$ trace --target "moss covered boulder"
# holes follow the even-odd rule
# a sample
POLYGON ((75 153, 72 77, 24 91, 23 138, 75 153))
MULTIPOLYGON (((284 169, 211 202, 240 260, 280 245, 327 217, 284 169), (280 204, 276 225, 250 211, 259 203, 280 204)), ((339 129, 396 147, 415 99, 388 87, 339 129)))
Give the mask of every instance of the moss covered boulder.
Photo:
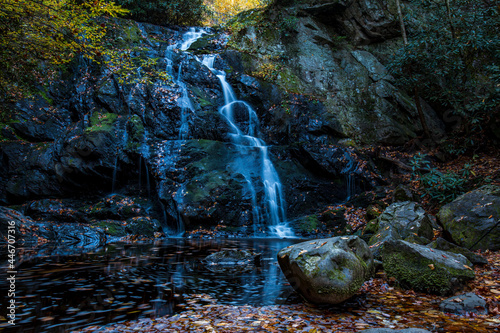
POLYGON ((463 247, 473 250, 481 249, 484 250, 488 249, 496 251, 500 249, 500 225, 498 225, 500 218, 500 186, 490 185, 486 185, 478 189, 464 194, 460 196, 452 202, 442 207, 438 214, 438 218, 443 226, 444 230, 450 234, 454 242, 463 247))
POLYGON ((447 295, 462 288, 467 281, 474 279, 475 274, 471 267, 472 265, 468 259, 462 255, 434 249, 400 240, 389 240, 384 245, 381 251, 384 270, 389 277, 394 277, 401 287, 421 292, 427 292, 442 295, 447 295))
POLYGON ((354 295, 368 278, 372 275, 374 266, 372 255, 366 243, 356 236, 338 237, 309 241, 293 245, 281 250, 278 254, 278 262, 284 274, 294 289, 298 292, 309 302, 319 304, 335 304, 343 302, 354 295))

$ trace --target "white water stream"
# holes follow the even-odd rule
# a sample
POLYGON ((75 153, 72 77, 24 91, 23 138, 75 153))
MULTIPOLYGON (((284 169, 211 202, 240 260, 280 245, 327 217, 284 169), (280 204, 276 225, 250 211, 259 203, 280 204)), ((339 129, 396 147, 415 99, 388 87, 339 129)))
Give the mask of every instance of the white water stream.
POLYGON ((232 88, 226 80, 226 73, 214 68, 215 55, 204 56, 202 61, 219 79, 223 90, 224 98, 224 104, 219 110, 230 127, 230 136, 240 156, 236 156, 235 163, 237 168, 245 178, 252 198, 255 233, 260 225, 267 225, 271 234, 281 238, 286 237, 294 237, 294 233, 286 222, 285 203, 282 187, 277 171, 269 158, 268 148, 262 140, 256 137, 258 122, 257 114, 249 104, 237 98, 232 88), (253 162, 259 169, 259 174, 255 175, 249 166, 248 157, 258 155, 258 160, 253 162), (257 195, 256 186, 261 185, 257 182, 261 182, 264 188, 264 197, 260 199, 257 195), (238 112, 238 118, 244 118, 245 122, 235 120, 238 112), (241 117, 241 111, 246 114, 241 117))

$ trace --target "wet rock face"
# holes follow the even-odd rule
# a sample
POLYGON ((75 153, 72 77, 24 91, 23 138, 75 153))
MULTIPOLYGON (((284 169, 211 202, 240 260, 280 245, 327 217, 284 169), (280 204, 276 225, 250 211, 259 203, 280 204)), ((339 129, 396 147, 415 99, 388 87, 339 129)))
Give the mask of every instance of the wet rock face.
MULTIPOLYGON (((393 85, 394 79, 380 60, 369 49, 358 44, 377 43, 377 47, 393 54, 394 42, 384 42, 398 36, 398 27, 393 12, 393 2, 368 1, 280 1, 268 12, 257 13, 245 18, 241 17, 242 23, 248 25, 232 37, 237 49, 246 53, 240 57, 245 74, 260 76, 293 94, 282 94, 279 103, 271 102, 267 109, 273 105, 282 105, 274 113, 280 109, 286 111, 280 117, 266 121, 266 126, 272 127, 272 131, 288 129, 279 138, 295 139, 294 135, 303 137, 324 135, 332 139, 352 138, 364 143, 374 143, 398 145, 418 136, 422 130, 413 99, 393 85), (287 31, 268 27, 264 22, 274 19, 280 25, 282 12, 294 15, 287 31), (316 101, 313 106, 300 99, 302 94, 312 96, 316 101), (306 109, 307 117, 301 118, 302 108, 306 109), (255 33, 258 28, 265 31, 260 34, 255 33), (352 21, 343 15, 355 17, 352 21), (295 15, 297 10, 304 15, 295 15)), ((430 106, 423 102, 425 118, 433 135, 442 135, 445 127, 430 106)), ((233 67, 236 55, 227 53, 223 55, 233 67)))
POLYGON ((0 207, 0 243, 5 243, 8 239, 8 226, 13 224, 16 232, 16 244, 28 246, 42 245, 47 243, 73 247, 94 247, 106 244, 107 238, 103 230, 87 224, 79 223, 63 223, 37 222, 18 211, 4 207, 0 207))
POLYGON ((500 187, 493 185, 486 185, 480 188, 462 195, 450 203, 441 208, 437 216, 446 231, 457 244, 471 250, 481 249, 485 250, 489 249, 494 251, 500 249, 500 227, 497 222, 500 220, 500 187))
POLYGON ((281 250, 278 254, 278 260, 280 267, 294 289, 298 292, 309 302, 320 304, 335 304, 343 302, 354 295, 373 272, 374 267, 373 258, 367 244, 355 235, 348 237, 339 237, 309 241, 293 245, 281 250))
MULTIPOLYGON (((238 158, 228 134, 230 127, 218 111, 224 103, 223 91, 216 75, 201 63, 203 53, 216 51, 215 68, 224 70, 237 96, 254 107, 260 122, 256 135, 269 145, 269 158, 273 163, 283 184, 289 220, 314 213, 324 206, 345 200, 347 195, 376 185, 379 180, 358 166, 363 157, 338 143, 339 138, 345 139, 349 133, 337 114, 326 104, 296 93, 295 99, 279 85, 259 79, 247 70, 252 61, 246 53, 222 49, 213 36, 191 47, 192 54, 166 48, 181 39, 184 29, 173 30, 118 20, 115 41, 122 46, 145 50, 133 52, 136 60, 159 59, 153 67, 159 71, 169 71, 172 80, 151 79, 141 72, 132 82, 124 83, 99 66, 80 63, 74 73, 67 73, 64 84, 50 87, 49 98, 17 104, 18 122, 7 129, 12 141, 0 142, 0 200, 5 205, 36 201, 30 212, 36 220, 51 219, 68 222, 113 221, 104 223, 109 233, 119 235, 127 231, 117 222, 148 215, 126 216, 112 209, 103 209, 101 215, 81 210, 74 217, 54 215, 47 207, 58 203, 39 200, 90 195, 106 196, 109 192, 147 190, 156 200, 151 218, 158 222, 168 220, 172 228, 182 224, 188 229, 219 224, 238 227, 253 225, 255 218, 253 197, 261 198, 265 195, 263 186, 248 187, 248 177, 256 179, 262 176, 257 172, 244 174, 240 168, 259 164, 259 152, 250 150, 238 158), (191 106, 182 101, 184 96, 188 96, 191 106), (276 105, 289 105, 287 110, 276 105), (48 123, 45 127, 40 125, 40 121, 48 123)), ((314 83, 314 88, 324 92, 337 87, 337 78, 324 80, 322 76, 345 62, 338 57, 332 60, 332 51, 316 38, 311 42, 311 35, 304 34, 301 41, 309 45, 307 52, 320 48, 322 52, 312 59, 301 53, 300 71, 282 74, 291 85, 307 87, 295 79, 300 75, 314 83), (320 73, 316 61, 322 61, 330 67, 320 73)), ((367 54, 343 51, 342 56, 358 66, 352 73, 353 78, 362 70, 361 82, 384 81, 384 68, 367 54)), ((235 121, 242 123, 248 121, 242 112, 235 112, 235 121)))

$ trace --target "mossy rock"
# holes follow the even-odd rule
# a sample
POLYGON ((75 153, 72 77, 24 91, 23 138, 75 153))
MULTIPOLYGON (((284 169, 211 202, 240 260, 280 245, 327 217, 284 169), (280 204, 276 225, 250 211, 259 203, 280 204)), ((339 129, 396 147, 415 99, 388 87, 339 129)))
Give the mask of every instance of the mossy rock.
POLYGON ((124 226, 122 221, 110 220, 104 220, 96 222, 92 225, 100 227, 103 230, 105 234, 110 235, 108 236, 119 237, 126 236, 127 233, 124 226))
POLYGON ((368 278, 373 274, 374 264, 372 255, 366 243, 356 236, 338 237, 308 241, 290 246, 278 252, 278 262, 284 274, 294 289, 309 302, 320 304, 335 304, 343 302, 354 295, 368 278))
POLYGON ((125 229, 129 234, 141 236, 146 237, 153 237, 155 232, 161 232, 161 226, 158 220, 147 217, 142 216, 140 217, 134 217, 127 220, 125 229))
POLYGON ((90 119, 90 127, 85 129, 85 133, 102 132, 109 132, 113 131, 118 119, 118 115, 113 113, 101 113, 95 112, 90 119))
POLYGON ((381 250, 383 266, 387 276, 395 278, 401 287, 421 292, 426 292, 441 295, 448 295, 464 287, 465 283, 470 280, 474 279, 475 275, 471 267, 472 265, 469 260, 462 255, 444 251, 434 250, 424 246, 415 244, 400 240, 390 240, 385 242, 381 250))
POLYGON ((378 221, 377 219, 372 219, 366 224, 363 230, 363 234, 375 234, 378 230, 379 226, 378 221))
POLYGON ((489 249, 495 251, 500 249, 500 227, 495 226, 500 219, 500 186, 492 185, 485 185, 485 186, 460 196, 452 202, 442 207, 437 216, 443 227, 451 236, 454 242, 463 247, 474 250, 478 249, 485 250, 489 249))

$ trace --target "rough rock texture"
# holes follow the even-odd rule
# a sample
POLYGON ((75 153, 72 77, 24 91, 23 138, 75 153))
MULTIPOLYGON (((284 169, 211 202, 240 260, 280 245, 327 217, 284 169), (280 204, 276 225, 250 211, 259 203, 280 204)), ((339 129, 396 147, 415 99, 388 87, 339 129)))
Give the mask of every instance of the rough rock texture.
POLYGON ((482 298, 473 293, 468 293, 456 296, 455 296, 445 300, 440 304, 440 310, 446 313, 450 313, 460 315, 468 315, 472 313, 482 315, 488 314, 487 306, 486 301, 482 298))
MULTIPOLYGON (((247 24, 232 37, 235 49, 243 51, 244 69, 247 74, 263 77, 292 93, 311 95, 321 101, 307 112, 310 120, 306 127, 312 135, 338 139, 349 137, 364 143, 401 144, 422 132, 413 99, 392 85, 393 78, 389 75, 384 65, 367 49, 353 49, 353 44, 381 41, 395 37, 399 28, 393 12, 393 2, 387 7, 378 1, 278 1, 276 5, 285 5, 285 9, 278 7, 266 12, 255 11, 240 17, 235 26, 247 24), (284 13, 295 15, 299 10, 302 14, 288 21, 284 13)), ((292 134, 302 134, 299 128, 302 114, 296 103, 296 95, 290 95, 288 105, 284 107, 292 117, 272 120, 268 124, 278 130, 280 124, 292 134)), ((444 128, 434 111, 424 102, 425 117, 432 133, 441 135, 444 128)), ((395 45, 387 43, 386 48, 391 48, 395 45)), ((289 135, 280 137, 295 139, 289 135)))
POLYGON ((474 272, 471 267, 473 265, 462 255, 444 251, 436 250, 420 245, 414 244, 400 240, 389 240, 384 245, 381 251, 384 270, 389 277, 394 277, 402 287, 417 291, 433 293, 443 295, 450 294, 457 290, 462 288, 466 282, 474 278, 474 272))
POLYGON ((309 13, 313 15, 326 24, 338 27, 347 33, 357 44, 383 40, 400 35, 400 29, 397 23, 397 14, 394 0, 382 2, 374 0, 357 0, 353 1, 339 0, 308 0, 304 1, 286 0, 276 0, 275 4, 282 6, 293 6, 309 13))
POLYGON ((373 272, 374 265, 372 256, 366 243, 356 236, 338 237, 308 241, 290 246, 278 252, 278 262, 284 274, 294 289, 298 292, 309 302, 321 304, 336 304, 344 301, 354 295, 373 272))
POLYGON ((500 225, 497 225, 500 220, 500 186, 492 185, 486 185, 480 188, 462 195, 457 198, 452 202, 442 207, 438 214, 438 218, 444 229, 450 235, 454 242, 461 246, 472 250, 481 249, 500 250, 500 225))
POLYGON ((393 193, 392 198, 393 203, 395 202, 414 201, 415 201, 419 198, 412 191, 411 189, 403 185, 398 185, 400 186, 397 186, 393 193))
POLYGON ((455 244, 451 243, 440 237, 428 244, 426 246, 431 248, 454 253, 461 254, 467 258, 471 263, 481 265, 488 264, 488 262, 485 258, 455 244))
POLYGON ((376 258, 379 258, 381 249, 386 241, 391 240, 408 239, 409 241, 418 239, 418 243, 425 243, 426 239, 428 244, 433 236, 433 230, 431 221, 429 217, 421 206, 414 202, 407 201, 403 202, 397 202, 388 206, 378 218, 378 230, 376 234, 369 239, 369 244, 376 258))

